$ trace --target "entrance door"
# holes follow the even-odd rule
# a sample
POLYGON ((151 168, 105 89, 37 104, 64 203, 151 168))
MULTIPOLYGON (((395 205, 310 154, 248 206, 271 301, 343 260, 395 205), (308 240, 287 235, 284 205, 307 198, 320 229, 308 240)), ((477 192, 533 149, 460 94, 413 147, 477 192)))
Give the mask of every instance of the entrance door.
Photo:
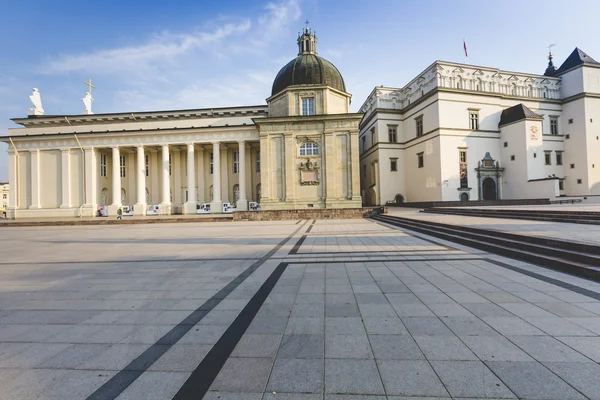
POLYGON ((483 200, 495 200, 497 199, 496 192, 496 185, 495 181, 491 178, 488 177, 483 180, 482 186, 483 196, 483 200))

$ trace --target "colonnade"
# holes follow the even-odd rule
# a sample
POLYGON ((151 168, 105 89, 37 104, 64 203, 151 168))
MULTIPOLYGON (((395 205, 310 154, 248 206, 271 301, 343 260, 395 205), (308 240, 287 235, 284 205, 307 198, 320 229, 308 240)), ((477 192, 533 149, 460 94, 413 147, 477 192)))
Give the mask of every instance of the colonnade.
MULTIPOLYGON (((57 171, 61 179, 60 195, 62 199, 60 209, 82 208, 86 216, 95 215, 98 199, 98 170, 97 159, 99 147, 86 147, 82 148, 60 148, 61 154, 60 171, 57 171), (83 205, 71 204, 73 184, 71 182, 71 150, 83 151, 83 205)), ((9 152, 9 177, 12 184, 9 196, 8 210, 42 209, 42 186, 40 180, 40 172, 41 164, 40 149, 36 149, 16 151, 12 149, 9 152), (31 199, 29 206, 20 207, 19 188, 19 155, 24 152, 29 152, 30 176, 27 189, 31 199)), ((220 153, 222 144, 219 140, 208 143, 186 143, 187 155, 187 182, 188 196, 181 211, 185 214, 195 214, 197 210, 196 173, 196 145, 212 145, 213 157, 212 161, 213 169, 212 177, 213 193, 211 204, 211 213, 222 213, 221 176, 221 157, 220 153)), ((125 147, 135 147, 135 194, 134 215, 145 215, 147 210, 146 197, 146 148, 142 145, 125 147)), ((162 159, 159 172, 162 177, 159 190, 160 195, 159 214, 163 215, 172 214, 170 170, 170 146, 176 144, 163 144, 161 146, 162 159)), ((111 178, 112 198, 108 209, 109 215, 116 215, 118 209, 123 206, 121 196, 121 148, 114 145, 111 149, 112 157, 112 174, 111 178)), ((246 167, 247 140, 238 140, 239 152, 238 175, 239 198, 237 202, 237 210, 248 210, 246 167)), ((198 183, 199 187, 205 181, 202 176, 198 183)), ((198 162, 204 162, 202 157, 198 162)))

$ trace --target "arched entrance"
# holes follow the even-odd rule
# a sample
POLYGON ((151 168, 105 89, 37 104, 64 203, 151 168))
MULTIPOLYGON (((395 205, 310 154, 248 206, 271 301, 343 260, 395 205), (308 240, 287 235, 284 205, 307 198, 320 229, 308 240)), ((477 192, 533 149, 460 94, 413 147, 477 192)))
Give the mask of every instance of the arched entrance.
POLYGON ((469 194, 465 192, 464 192, 460 194, 460 201, 463 202, 468 202, 469 200, 469 194))
POLYGON ((492 178, 488 177, 483 180, 482 185, 483 196, 483 200, 497 200, 496 183, 492 178))
POLYGON ((404 203, 404 196, 400 194, 397 194, 394 199, 394 200, 396 204, 400 204, 404 203))

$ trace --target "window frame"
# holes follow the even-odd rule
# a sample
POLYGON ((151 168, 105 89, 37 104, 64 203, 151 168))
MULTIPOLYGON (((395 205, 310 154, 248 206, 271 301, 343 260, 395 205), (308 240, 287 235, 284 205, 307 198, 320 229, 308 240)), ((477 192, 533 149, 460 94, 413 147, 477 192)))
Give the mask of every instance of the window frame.
POLYGON ((120 168, 119 169, 121 178, 126 178, 126 156, 124 155, 120 155, 119 158, 120 158, 119 163, 120 168))
POLYGON ((388 125, 388 141, 391 143, 396 143, 398 142, 397 135, 397 129, 398 125, 388 125))
POLYGON ((311 141, 307 141, 309 142, 302 143, 299 148, 299 156, 302 157, 315 157, 320 155, 320 147, 318 143, 311 141))
POLYGON ((390 171, 393 172, 397 172, 398 170, 398 158, 390 158, 390 171))
POLYGON ((256 159, 255 168, 256 169, 256 173, 260 173, 261 172, 260 165, 260 150, 257 150, 255 155, 256 159))
POLYGON ((100 154, 100 176, 103 177, 107 177, 107 155, 105 154, 100 154))
POLYGON ((238 174, 240 165, 239 164, 239 151, 233 151, 233 174, 238 174))
POLYGON ((553 135, 557 135, 559 134, 558 125, 558 116, 551 116, 549 117, 550 125, 550 134, 553 135))
POLYGON ((416 128, 416 137, 420 137, 424 135, 423 118, 422 114, 421 116, 415 118, 416 128))
POLYGON ((214 172, 214 152, 209 152, 209 173, 211 176, 214 172))
POLYGON ((552 162, 552 156, 551 158, 552 151, 544 151, 544 155, 545 157, 544 162, 545 160, 545 165, 552 165, 551 160, 552 162))
POLYGON ((470 108, 468 109, 469 113, 469 128, 472 130, 479 130, 479 109, 474 109, 470 108))
POLYGON ((419 152, 421 153, 417 153, 417 158, 418 160, 417 165, 418 163, 418 168, 424 168, 424 152, 419 152))
POLYGON ((148 177, 149 175, 149 154, 145 154, 145 176, 148 177))
POLYGON ((306 116, 316 115, 315 108, 315 98, 316 97, 313 96, 309 97, 301 97, 301 115, 306 116), (312 110, 311 108, 312 105, 312 110))
POLYGON ((555 156, 556 160, 556 165, 563 165, 563 151, 557 151, 555 152, 556 154, 555 156))

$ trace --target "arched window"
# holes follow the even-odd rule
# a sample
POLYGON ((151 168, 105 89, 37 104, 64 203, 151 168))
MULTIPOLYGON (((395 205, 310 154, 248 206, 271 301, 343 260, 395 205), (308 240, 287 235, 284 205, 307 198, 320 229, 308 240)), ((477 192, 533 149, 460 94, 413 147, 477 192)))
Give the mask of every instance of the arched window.
POLYGON ((531 85, 530 86, 529 84, 527 93, 528 97, 532 97, 533 93, 533 89, 531 85))
POLYGON ((478 91, 482 91, 483 89, 483 84, 481 79, 479 77, 477 80, 476 86, 476 90, 478 91))
POLYGON ((462 78, 461 76, 457 76, 456 79, 456 87, 457 89, 461 89, 463 88, 462 85, 462 78))
POLYGON ((125 189, 122 188, 121 191, 121 203, 123 204, 127 204, 126 202, 127 196, 126 198, 126 193, 125 189))
POLYGON ((308 142, 303 144, 300 146, 300 156, 315 156, 319 155, 319 145, 316 143, 312 142, 308 142))
POLYGON ((517 94, 517 89, 516 84, 512 84, 511 87, 511 95, 516 96, 517 94))

